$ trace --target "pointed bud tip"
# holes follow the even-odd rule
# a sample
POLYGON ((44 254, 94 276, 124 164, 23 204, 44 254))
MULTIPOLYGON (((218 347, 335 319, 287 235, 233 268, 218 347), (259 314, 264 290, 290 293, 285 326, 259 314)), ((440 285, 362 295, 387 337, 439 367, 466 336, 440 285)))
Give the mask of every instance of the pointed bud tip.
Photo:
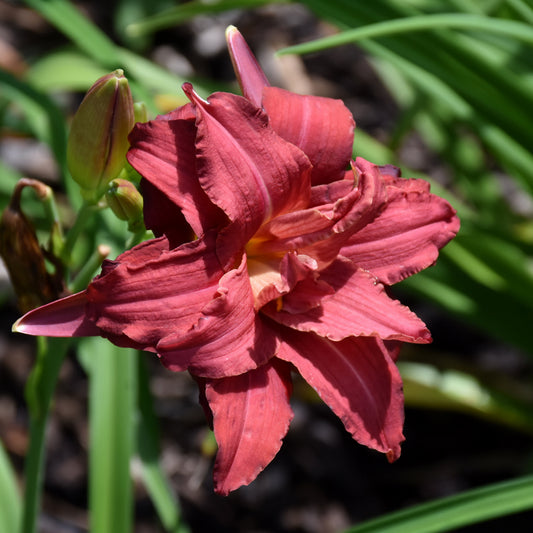
POLYGON ((37 329, 30 324, 26 324, 24 320, 26 315, 21 316, 12 326, 12 332, 17 333, 36 336, 39 335, 47 335, 37 325, 37 329))
POLYGON ((261 108, 262 102, 262 96, 263 88, 270 85, 266 76, 243 36, 235 26, 228 26, 226 30, 226 40, 229 53, 243 96, 255 105, 261 108))
POLYGON ((36 336, 37 335, 46 335, 39 326, 39 324, 35 327, 36 326, 31 324, 31 319, 29 325, 25 320, 28 314, 33 311, 29 311, 29 312, 20 317, 12 326, 12 332, 17 333, 36 336))
POLYGON ((12 327, 11 331, 15 333, 24 333, 24 326, 21 324, 22 318, 21 316, 12 326, 12 327))
POLYGON ((230 25, 226 28, 225 32, 225 36, 227 42, 236 35, 240 35, 240 33, 236 26, 232 25, 230 25))
POLYGON ((189 82, 182 83, 182 89, 185 94, 190 101, 195 104, 200 105, 209 105, 208 101, 203 99, 194 89, 193 85, 189 82))

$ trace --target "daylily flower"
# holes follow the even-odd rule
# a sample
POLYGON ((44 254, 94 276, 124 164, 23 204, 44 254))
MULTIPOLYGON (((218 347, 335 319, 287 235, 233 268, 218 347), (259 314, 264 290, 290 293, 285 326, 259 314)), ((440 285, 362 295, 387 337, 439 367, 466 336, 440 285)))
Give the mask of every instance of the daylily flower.
POLYGON ((187 370, 195 377, 219 447, 214 468, 215 491, 224 494, 252 481, 277 453, 293 416, 289 401, 292 371, 297 370, 331 408, 358 442, 385 453, 391 461, 399 457, 403 422, 402 380, 394 363, 401 342, 430 343, 430 332, 415 314, 387 294, 387 287, 435 263, 439 249, 454 237, 460 224, 448 202, 431 194, 427 182, 402 178, 395 166, 379 167, 361 158, 351 161, 354 120, 342 101, 296 94, 271 86, 240 34, 232 27, 227 31, 228 46, 244 96, 217 92, 204 101, 187 82, 183 88, 191 103, 149 122, 136 125, 130 136, 129 162, 142 175, 145 223, 157 236, 103 264, 102 272, 84 291, 28 313, 14 325, 17 331, 34 335, 67 336, 102 335, 118 345, 156 352, 165 366, 174 371, 187 370))

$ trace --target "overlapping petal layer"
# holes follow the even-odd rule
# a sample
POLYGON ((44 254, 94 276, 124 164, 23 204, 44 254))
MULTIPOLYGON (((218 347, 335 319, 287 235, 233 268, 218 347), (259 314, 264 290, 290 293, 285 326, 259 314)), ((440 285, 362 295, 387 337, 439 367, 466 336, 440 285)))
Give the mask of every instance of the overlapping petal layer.
POLYGON ((268 126, 268 117, 244 98, 226 93, 214 93, 207 102, 198 97, 186 83, 184 89, 196 108, 196 162, 199 182, 211 201, 225 212, 233 223, 226 242, 238 240, 243 247, 264 222, 277 215, 307 206, 310 187, 309 176, 311 165, 303 152, 277 135, 268 126))
POLYGON ((262 365, 276 353, 278 344, 277 338, 269 334, 254 311, 254 300, 247 270, 246 258, 244 255, 240 266, 224 275, 220 280, 215 294, 201 310, 196 323, 186 332, 177 328, 160 340, 156 347, 164 365, 171 370, 177 371, 188 370, 196 376, 211 378, 218 378, 238 375, 262 365))
POLYGON ((183 243, 191 241, 194 237, 194 233, 191 227, 187 222, 181 210, 175 208, 176 206, 169 197, 145 179, 141 179, 141 188, 144 204, 143 211, 145 224, 146 228, 152 230, 156 237, 163 236, 167 237, 171 247, 176 247, 183 243))
POLYGON ((311 177, 312 184, 328 183, 342 178, 347 165, 351 158, 355 123, 352 115, 342 101, 329 98, 299 95, 285 90, 273 87, 265 87, 263 91, 262 105, 269 117, 271 127, 282 137, 300 148, 309 158, 313 166, 311 177), (286 119, 291 116, 291 120, 286 119))
MULTIPOLYGON (((368 272, 360 269, 348 259, 340 257, 325 270, 320 273, 320 280, 328 284, 333 290, 333 294, 324 296, 319 305, 304 312, 293 313, 270 304, 262 311, 279 323, 301 331, 313 332, 323 337, 337 341, 352 336, 371 336, 389 340, 397 340, 416 343, 430 343, 431 337, 425 325, 412 311, 387 295, 383 286, 368 272)), ((293 292, 293 297, 300 292, 297 285, 293 292)))
POLYGON ((429 184, 421 180, 410 180, 398 178, 387 187, 387 202, 383 211, 376 219, 356 233, 352 235, 340 253, 351 259, 359 266, 370 271, 384 283, 391 285, 430 266, 436 261, 439 250, 454 237, 459 228, 459 221, 449 203, 439 197, 429 193, 429 184))
MULTIPOLYGON (((131 148, 128 154, 128 160, 149 184, 145 188, 154 188, 162 193, 155 198, 163 196, 174 206, 175 217, 183 214, 196 235, 201 236, 208 230, 217 226, 224 222, 225 216, 217 206, 211 202, 203 190, 197 176, 195 139, 196 135, 195 116, 191 105, 185 106, 186 112, 174 113, 143 124, 137 124, 130 135, 131 148)), ((156 229, 161 233, 163 229, 172 231, 168 210, 163 210, 160 203, 151 205, 149 201, 144 213, 147 227, 156 229)))
POLYGON ((256 310, 263 308, 267 303, 276 300, 276 309, 280 304, 283 295, 283 308, 306 310, 318 306, 325 295, 333 293, 333 288, 326 283, 319 280, 318 265, 316 261, 308 256, 294 252, 289 252, 280 259, 277 255, 263 261, 250 259, 248 272, 254 296, 256 310), (295 295, 294 290, 297 285, 299 289, 295 295))
POLYGON ((323 269, 337 257, 341 248, 353 234, 373 220, 381 211, 386 200, 385 189, 377 166, 365 163, 354 168, 355 175, 352 174, 352 179, 344 179, 328 185, 313 187, 312 192, 313 206, 307 209, 298 210, 277 217, 263 225, 248 249, 252 255, 266 254, 288 250, 295 250, 313 257, 323 269))
POLYGON ((167 336, 169 332, 186 334, 198 321, 203 309, 217 294, 218 283, 223 274, 212 244, 213 238, 207 237, 161 253, 160 244, 163 238, 147 242, 118 257, 116 262, 110 263, 103 269, 103 273, 90 284, 87 290, 87 315, 110 338, 125 336, 139 346, 155 350, 159 340, 167 336))

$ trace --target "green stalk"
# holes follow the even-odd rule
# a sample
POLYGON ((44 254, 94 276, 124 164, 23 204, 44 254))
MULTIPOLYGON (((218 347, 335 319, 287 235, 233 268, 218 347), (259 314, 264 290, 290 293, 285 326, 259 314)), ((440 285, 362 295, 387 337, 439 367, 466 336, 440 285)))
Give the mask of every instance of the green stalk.
POLYGON ((83 266, 73 281, 70 285, 70 288, 73 293, 78 292, 85 289, 93 278, 102 264, 103 260, 108 256, 111 250, 109 246, 105 245, 99 245, 83 266))
POLYGON ((45 195, 41 198, 45 213, 46 218, 51 227, 50 234, 50 247, 52 253, 56 255, 58 251, 62 249, 64 236, 63 235, 60 216, 57 207, 53 191, 50 187, 47 187, 45 195))
POLYGON ((152 237, 153 235, 151 232, 146 230, 143 225, 142 229, 135 232, 130 236, 126 245, 126 249, 129 249, 152 237))
POLYGON ((69 340, 63 339, 50 339, 39 337, 37 359, 36 364, 28 380, 26 388, 26 397, 30 414, 30 432, 29 449, 26 457, 25 468, 25 482, 24 501, 21 533, 35 533, 37 517, 40 508, 45 450, 45 432, 52 396, 57 380, 58 374, 66 353, 69 340))
POLYGON ((81 232, 89 219, 94 213, 101 208, 96 204, 84 201, 79 211, 76 219, 73 225, 68 232, 64 245, 61 252, 61 258, 63 262, 67 267, 70 265, 72 252, 75 244, 81 232))

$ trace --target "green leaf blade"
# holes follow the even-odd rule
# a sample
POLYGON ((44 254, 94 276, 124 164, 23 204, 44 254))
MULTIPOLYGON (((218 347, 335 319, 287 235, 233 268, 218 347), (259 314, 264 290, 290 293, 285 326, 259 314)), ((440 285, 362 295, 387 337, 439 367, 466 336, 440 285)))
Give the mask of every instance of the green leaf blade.
POLYGON ((381 517, 347 530, 346 533, 434 533, 451 531, 455 528, 503 516, 533 508, 533 476, 525 476, 515 480, 503 482, 472 490, 417 506, 381 517))

